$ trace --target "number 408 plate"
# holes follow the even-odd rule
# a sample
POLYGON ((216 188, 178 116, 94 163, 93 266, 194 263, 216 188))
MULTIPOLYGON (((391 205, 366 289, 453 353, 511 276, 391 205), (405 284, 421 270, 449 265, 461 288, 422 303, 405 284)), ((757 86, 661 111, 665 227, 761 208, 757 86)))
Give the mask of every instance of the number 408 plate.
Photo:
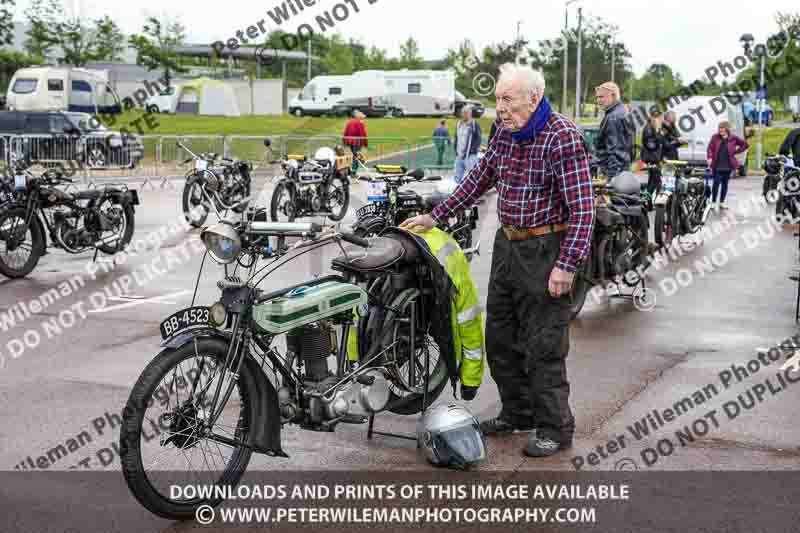
POLYGON ((160 324, 160 332, 163 339, 166 339, 185 329, 195 326, 209 325, 209 308, 204 306, 187 308, 177 312, 169 317, 160 324))

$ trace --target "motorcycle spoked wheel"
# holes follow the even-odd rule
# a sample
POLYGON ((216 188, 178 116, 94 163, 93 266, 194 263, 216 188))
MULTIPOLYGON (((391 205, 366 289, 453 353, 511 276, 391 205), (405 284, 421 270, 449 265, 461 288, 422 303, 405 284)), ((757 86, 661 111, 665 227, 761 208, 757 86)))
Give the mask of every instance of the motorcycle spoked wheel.
POLYGON ((107 197, 97 208, 111 221, 113 228, 110 235, 100 235, 101 238, 110 237, 115 234, 119 237, 116 241, 98 246, 99 250, 107 254, 112 255, 124 249, 130 243, 135 229, 134 216, 134 208, 129 204, 114 204, 107 197))
POLYGON ((672 217, 670 216, 672 200, 671 200, 665 205, 657 205, 655 215, 654 222, 655 244, 661 248, 668 246, 672 241, 674 237, 674 233, 672 225, 672 217))
POLYGON ((194 520, 196 510, 203 505, 217 506, 224 498, 172 499, 170 485, 189 484, 236 487, 246 469, 253 451, 245 445, 249 431, 257 421, 253 420, 256 397, 255 379, 244 367, 211 435, 203 422, 209 417, 209 405, 222 375, 222 391, 226 390, 231 375, 222 372, 229 344, 217 338, 203 338, 175 349, 165 349, 150 362, 139 377, 132 390, 123 413, 120 435, 120 455, 123 475, 130 490, 141 504, 156 515, 173 520, 194 520), (235 446, 213 439, 214 434, 223 437, 235 446))
POLYGON ((296 217, 296 200, 294 191, 282 182, 276 185, 271 198, 270 215, 272 222, 293 222, 296 217))
POLYGON ((415 354, 411 357, 409 320, 412 303, 422 297, 418 289, 407 289, 400 292, 392 301, 384 317, 379 341, 372 346, 369 357, 373 356, 381 350, 386 350, 382 359, 389 369, 390 397, 386 409, 396 414, 409 415, 421 412, 423 407, 424 373, 425 351, 429 353, 430 374, 428 388, 427 402, 429 406, 439 397, 448 381, 448 372, 446 363, 433 337, 428 332, 424 333, 417 328, 417 342, 415 346, 415 354), (410 383, 409 368, 409 359, 414 364, 415 374, 414 382, 410 383))
POLYGON ((589 291, 593 285, 592 281, 594 272, 594 258, 591 249, 589 254, 576 272, 573 284, 570 293, 570 320, 576 319, 584 306, 589 291))
POLYGON ((202 181, 196 181, 191 184, 184 187, 182 198, 182 205, 185 219, 193 228, 199 228, 203 226, 211 210, 211 207, 206 200, 203 194, 203 185, 202 181))
POLYGON ((333 177, 328 185, 328 206, 330 214, 327 216, 333 221, 339 221, 343 219, 347 213, 350 201, 349 185, 345 179, 338 175, 333 177))
POLYGON ((44 237, 39 224, 33 223, 25 228, 26 208, 16 207, 0 212, 0 273, 9 278, 18 278, 23 277, 30 273, 35 267, 45 246, 44 237))

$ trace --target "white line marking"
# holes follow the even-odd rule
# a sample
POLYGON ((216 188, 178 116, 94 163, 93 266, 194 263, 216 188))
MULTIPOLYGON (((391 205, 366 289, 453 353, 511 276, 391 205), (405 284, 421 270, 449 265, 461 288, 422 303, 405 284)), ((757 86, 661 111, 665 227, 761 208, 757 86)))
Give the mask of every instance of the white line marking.
POLYGON ((98 313, 107 312, 140 305, 148 303, 159 303, 176 305, 170 300, 176 297, 191 293, 193 291, 187 290, 150 298, 131 301, 126 303, 108 307, 104 307, 100 309, 93 309, 88 311, 91 313, 98 313))

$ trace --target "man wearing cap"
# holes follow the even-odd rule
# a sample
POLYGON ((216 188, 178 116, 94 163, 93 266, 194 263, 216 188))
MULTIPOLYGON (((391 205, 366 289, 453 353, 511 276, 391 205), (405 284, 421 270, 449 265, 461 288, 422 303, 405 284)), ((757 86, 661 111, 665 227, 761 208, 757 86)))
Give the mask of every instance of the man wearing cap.
POLYGON ((606 82, 596 88, 597 104, 605 109, 605 114, 601 124, 596 143, 597 161, 600 167, 605 169, 606 175, 610 178, 615 176, 621 172, 630 170, 632 160, 631 156, 634 142, 634 131, 630 123, 626 119, 626 110, 620 99, 620 89, 614 82, 606 82))
POLYGON ((526 66, 508 63, 502 66, 496 88, 497 115, 501 123, 483 158, 467 175, 450 197, 427 215, 421 215, 405 221, 402 226, 415 231, 428 231, 439 221, 452 217, 459 210, 471 207, 490 188, 497 188, 497 210, 501 225, 495 237, 487 302, 486 346, 491 375, 497 385, 502 406, 498 416, 480 423, 486 435, 502 435, 520 431, 531 431, 524 454, 534 457, 550 456, 571 445, 574 431, 574 420, 569 404, 570 391, 565 360, 569 350, 570 291, 577 267, 587 256, 594 222, 593 197, 587 152, 582 135, 575 124, 553 110, 544 95, 545 81, 541 73, 526 66))

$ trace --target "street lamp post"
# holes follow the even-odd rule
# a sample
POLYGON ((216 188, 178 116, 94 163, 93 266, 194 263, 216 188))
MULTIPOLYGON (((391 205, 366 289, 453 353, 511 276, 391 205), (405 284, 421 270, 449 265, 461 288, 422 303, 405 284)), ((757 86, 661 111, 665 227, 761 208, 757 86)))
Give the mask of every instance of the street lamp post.
POLYGON ((757 93, 758 134, 757 153, 757 168, 762 168, 763 144, 763 131, 762 118, 765 100, 766 95, 763 94, 765 83, 765 65, 767 53, 767 47, 763 43, 753 47, 752 43, 756 40, 752 34, 744 34, 740 39, 746 56, 752 60, 751 56, 760 57, 761 61, 760 70, 760 84, 757 93))
POLYGON ((578 25, 577 48, 576 84, 576 104, 575 115, 576 123, 581 117, 581 72, 582 50, 582 8, 578 8, 578 25))
POLYGON ((566 111, 568 94, 568 49, 569 45, 568 32, 568 7, 578 0, 568 0, 565 4, 565 24, 563 38, 563 83, 561 105, 560 111, 563 115, 566 111))

